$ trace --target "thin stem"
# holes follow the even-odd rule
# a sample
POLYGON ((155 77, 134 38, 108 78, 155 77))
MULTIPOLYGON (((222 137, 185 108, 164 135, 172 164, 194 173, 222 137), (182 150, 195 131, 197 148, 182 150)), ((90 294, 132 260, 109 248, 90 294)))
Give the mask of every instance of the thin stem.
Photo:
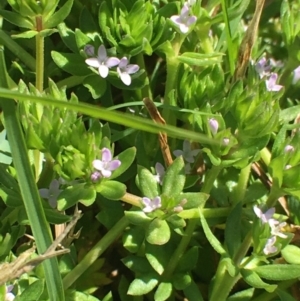
POLYGON ((251 170, 251 164, 248 165, 240 171, 240 174, 237 186, 235 188, 232 194, 232 200, 231 198, 232 204, 233 206, 239 202, 243 200, 246 192, 246 188, 248 183, 249 177, 251 170))
POLYGON ((36 35, 36 88, 41 92, 43 91, 44 71, 44 38, 40 32, 36 35))
POLYGON ((99 257, 117 238, 125 229, 129 224, 129 223, 126 217, 122 217, 109 231, 103 237, 86 255, 70 273, 66 275, 66 276, 63 280, 63 285, 65 290, 69 288, 99 257))
POLYGON ((124 193, 126 194, 120 199, 123 201, 127 203, 137 207, 141 207, 141 197, 128 193, 124 193))
POLYGON ((148 77, 146 68, 143 54, 141 52, 137 57, 137 62, 140 68, 145 70, 145 72, 142 76, 146 79, 146 84, 141 90, 142 98, 149 97, 151 100, 152 98, 152 92, 149 83, 149 79, 148 77))
MULTIPOLYGON (((177 248, 173 254, 166 268, 162 277, 166 280, 171 276, 188 246, 191 239, 194 231, 198 222, 198 219, 191 219, 188 223, 185 233, 180 242, 177 248)), ((213 184, 218 175, 221 170, 221 168, 219 167, 213 166, 211 170, 209 170, 205 178, 205 181, 201 191, 205 193, 209 193, 213 186, 213 184)))

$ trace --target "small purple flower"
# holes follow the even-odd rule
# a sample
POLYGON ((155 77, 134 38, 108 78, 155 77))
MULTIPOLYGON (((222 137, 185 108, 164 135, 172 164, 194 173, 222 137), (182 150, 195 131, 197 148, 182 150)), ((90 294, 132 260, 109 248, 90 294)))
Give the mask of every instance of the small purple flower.
POLYGON ((280 91, 283 87, 284 86, 278 85, 276 83, 278 77, 277 73, 271 73, 270 77, 266 81, 266 87, 268 91, 276 91, 274 92, 280 91))
POLYGON ((161 163, 157 162, 155 165, 156 175, 154 176, 157 182, 161 185, 162 185, 163 178, 165 174, 165 169, 163 165, 161 163))
POLYGON ((120 61, 118 67, 117 66, 117 71, 122 82, 127 86, 129 86, 131 83, 131 78, 130 74, 133 74, 139 71, 139 66, 135 64, 129 64, 128 66, 129 60, 125 57, 123 57, 120 61))
POLYGON ((10 292, 12 291, 14 286, 12 285, 8 285, 7 287, 6 285, 6 290, 5 301, 13 301, 15 299, 15 295, 12 293, 10 292))
POLYGON ((294 152, 295 149, 294 148, 292 145, 286 145, 284 149, 285 154, 286 153, 289 153, 294 152))
POLYGON ((273 208, 273 207, 269 209, 264 213, 263 212, 256 204, 253 208, 254 211, 257 217, 261 220, 263 224, 266 223, 268 223, 270 219, 272 219, 273 216, 275 212, 275 208, 273 208))
POLYGON ((277 237, 273 236, 269 239, 268 239, 266 244, 263 250, 264 254, 267 255, 277 252, 277 247, 275 246, 274 245, 276 241, 276 238, 277 237))
POLYGON ((196 22, 197 20, 196 16, 190 16, 190 9, 188 3, 186 2, 181 10, 180 15, 174 15, 170 18, 173 23, 177 26, 179 26, 180 30, 183 34, 186 34, 189 30, 190 26, 196 22))
POLYGON ((262 78, 270 74, 271 66, 270 62, 267 62, 267 59, 264 57, 263 57, 255 64, 255 68, 261 79, 262 78))
MULTIPOLYGON (((112 156, 111 151, 107 148, 103 148, 102 151, 102 158, 100 161, 99 159, 95 160, 92 162, 93 166, 96 170, 100 172, 101 176, 105 178, 109 178, 114 170, 115 170, 121 165, 121 161, 119 160, 112 160, 112 156)), ((96 176, 98 175, 94 175, 94 179, 96 176)))
POLYGON ((143 209, 144 212, 147 213, 153 212, 155 210, 161 207, 161 198, 158 196, 151 200, 151 199, 147 197, 143 197, 142 199, 142 203, 143 203, 145 207, 143 209))
MULTIPOLYGON (((107 77, 109 72, 109 68, 113 67, 118 65, 120 61, 118 58, 114 57, 107 57, 107 53, 106 48, 102 44, 98 49, 98 56, 95 58, 89 58, 85 60, 86 64, 87 64, 92 67, 97 68, 98 68, 99 75, 103 78, 107 77)), ((91 52, 91 48, 87 48, 85 53, 90 54, 91 52)))
POLYGON ((195 157, 199 154, 200 150, 201 149, 195 149, 193 150, 192 151, 190 142, 188 140, 184 140, 183 145, 183 150, 177 150, 173 151, 173 154, 177 157, 182 156, 185 161, 189 163, 194 163, 195 159, 193 158, 195 157))
POLYGON ((49 187, 49 189, 45 188, 39 189, 39 193, 42 198, 47 199, 48 199, 49 204, 52 208, 56 208, 57 206, 57 199, 60 194, 62 191, 63 190, 59 189, 60 184, 59 180, 53 179, 50 184, 49 187))
POLYGON ((212 133, 214 136, 217 132, 219 127, 219 124, 217 120, 213 118, 210 118, 209 121, 209 126, 212 133))

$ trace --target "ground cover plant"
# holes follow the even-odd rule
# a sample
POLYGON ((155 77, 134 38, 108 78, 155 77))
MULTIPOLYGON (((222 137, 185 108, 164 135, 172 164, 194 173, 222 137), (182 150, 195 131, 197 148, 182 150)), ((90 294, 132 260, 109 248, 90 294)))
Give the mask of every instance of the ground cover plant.
POLYGON ((1 107, 0 166, 0 300, 31 301, 113 300, 130 301, 143 300, 238 301, 299 300, 300 255, 299 240, 300 210, 300 130, 298 95, 300 87, 299 15, 300 1, 258 0, 190 0, 184 1, 148 0, 0 0, 0 103, 1 107))

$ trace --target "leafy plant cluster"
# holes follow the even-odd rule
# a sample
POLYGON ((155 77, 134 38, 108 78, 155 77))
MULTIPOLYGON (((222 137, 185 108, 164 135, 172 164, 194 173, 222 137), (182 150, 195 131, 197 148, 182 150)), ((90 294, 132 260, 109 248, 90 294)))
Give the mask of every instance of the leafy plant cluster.
POLYGON ((300 277, 299 216, 300 181, 299 174, 300 157, 298 146, 300 142, 298 93, 299 87, 299 1, 193 0, 182 1, 112 0, 83 1, 79 0, 1 0, 0 5, 1 26, 0 33, 0 101, 1 109, 0 158, 0 300, 87 300, 123 300, 198 300, 221 301, 298 300, 296 288, 300 277), (57 241, 68 251, 57 257, 48 253, 60 250, 57 241), (65 227, 77 214, 82 215, 76 226, 65 227), (31 254, 34 245, 38 254, 31 254))

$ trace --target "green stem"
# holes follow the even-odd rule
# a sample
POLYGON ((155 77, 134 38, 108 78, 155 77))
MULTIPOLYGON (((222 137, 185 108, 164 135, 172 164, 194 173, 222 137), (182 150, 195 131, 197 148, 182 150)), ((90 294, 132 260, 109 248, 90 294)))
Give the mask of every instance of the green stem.
POLYGON ((123 201, 127 203, 137 207, 141 207, 141 197, 128 193, 124 193, 126 194, 120 199, 123 201))
MULTIPOLYGON (((188 223, 185 233, 182 238, 177 248, 173 254, 162 276, 164 280, 167 280, 171 276, 188 246, 199 219, 191 219, 188 223)), ((201 190, 204 193, 209 193, 213 186, 213 184, 218 175, 222 168, 214 166, 207 173, 206 177, 205 178, 204 184, 201 190)))
POLYGON ((104 236, 86 255, 71 272, 64 277, 63 282, 64 289, 68 289, 99 257, 115 240, 122 233, 129 223, 126 217, 122 217, 104 236))
MULTIPOLYGON (((1 98, 1 105, 3 110, 5 125, 11 150, 14 166, 16 170, 20 189, 25 208, 31 227, 34 236, 38 251, 41 254, 45 252, 52 243, 52 238, 50 228, 45 216, 40 197, 35 182, 30 163, 23 133, 19 120, 17 116, 15 102, 12 100, 1 98)), ((57 259, 53 258, 54 259, 45 260, 43 264, 48 291, 49 297, 51 301, 65 301, 64 293, 60 274, 57 259)), ((0 49, 0 87, 8 87, 3 49, 0 49)))
POLYGON ((264 148, 260 151, 260 153, 262 161, 267 165, 265 166, 269 166, 271 159, 271 154, 269 150, 266 147, 264 148))
POLYGON ((41 92, 43 91, 44 71, 44 37, 40 34, 42 33, 38 33, 36 36, 36 88, 41 92))
POLYGON ((146 81, 146 85, 141 89, 142 98, 149 97, 151 99, 153 99, 152 92, 149 83, 149 79, 147 73, 147 71, 145 65, 144 57, 142 53, 138 54, 140 55, 137 55, 137 64, 139 65, 140 69, 144 69, 145 71, 145 73, 143 75, 146 81))
POLYGON ((233 192, 232 194, 231 201, 233 206, 237 204, 239 202, 243 201, 246 192, 246 188, 248 183, 249 177, 251 170, 251 164, 250 164, 244 168, 240 171, 240 174, 237 186, 235 187, 233 192))

